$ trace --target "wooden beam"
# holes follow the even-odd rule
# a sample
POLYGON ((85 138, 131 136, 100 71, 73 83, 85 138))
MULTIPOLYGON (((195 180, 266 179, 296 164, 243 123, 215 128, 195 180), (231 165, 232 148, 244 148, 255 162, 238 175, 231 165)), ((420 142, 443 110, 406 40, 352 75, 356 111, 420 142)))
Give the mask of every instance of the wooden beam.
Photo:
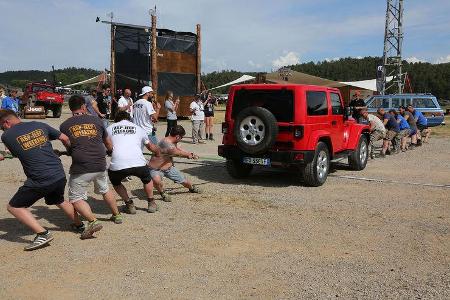
POLYGON ((200 93, 201 91, 201 25, 199 24, 196 25, 197 33, 197 93, 200 93))
POLYGON ((114 42, 115 36, 115 25, 111 24, 111 48, 110 67, 110 74, 111 72, 110 83, 111 93, 112 97, 115 97, 116 90, 115 85, 115 71, 116 73, 115 66, 115 46, 114 42))
POLYGON ((151 18, 151 26, 152 24, 151 31, 151 75, 152 87, 154 91, 155 95, 155 99, 157 99, 158 82, 157 71, 158 73, 157 62, 157 45, 156 41, 157 33, 157 27, 156 29, 157 20, 156 15, 152 15, 151 18))

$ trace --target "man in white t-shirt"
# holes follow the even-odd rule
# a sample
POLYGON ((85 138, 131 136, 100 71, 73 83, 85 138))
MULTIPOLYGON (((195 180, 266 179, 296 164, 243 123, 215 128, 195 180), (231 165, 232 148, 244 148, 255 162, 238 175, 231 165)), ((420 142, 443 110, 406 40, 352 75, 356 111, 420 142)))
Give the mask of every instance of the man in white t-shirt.
POLYGON ((156 107, 152 106, 153 89, 149 86, 143 86, 140 96, 142 98, 135 102, 133 106, 133 123, 134 123, 144 129, 147 134, 149 139, 155 146, 158 142, 156 136, 156 130, 154 125, 158 120, 159 113, 161 106, 159 103, 155 103, 156 107))
POLYGON ((121 111, 125 111, 130 114, 131 118, 133 115, 133 101, 131 97, 131 93, 132 94, 130 89, 125 89, 124 92, 124 94, 119 98, 118 103, 118 109, 121 111))
POLYGON ((375 115, 369 114, 367 110, 368 109, 362 109, 360 112, 362 118, 368 121, 369 122, 370 130, 370 135, 369 148, 371 160, 375 158, 374 149, 374 142, 375 142, 384 138, 387 130, 386 129, 382 121, 375 115))
POLYGON ((115 123, 107 128, 107 133, 111 138, 113 147, 111 161, 108 171, 109 178, 115 190, 125 203, 125 212, 131 214, 136 214, 136 209, 133 202, 128 195, 127 188, 122 184, 122 180, 129 176, 135 176, 141 179, 148 201, 148 212, 153 213, 159 210, 153 196, 153 184, 149 168, 147 166, 147 162, 142 151, 144 146, 155 154, 155 156, 159 156, 160 152, 159 147, 150 142, 148 136, 144 130, 130 121, 130 117, 128 113, 124 111, 120 111, 116 114, 115 123))
POLYGON ((190 106, 190 110, 192 114, 191 118, 192 122, 192 134, 193 144, 201 143, 205 142, 201 141, 202 137, 202 133, 204 128, 204 121, 205 117, 204 112, 204 107, 199 95, 196 95, 194 100, 191 102, 190 106))

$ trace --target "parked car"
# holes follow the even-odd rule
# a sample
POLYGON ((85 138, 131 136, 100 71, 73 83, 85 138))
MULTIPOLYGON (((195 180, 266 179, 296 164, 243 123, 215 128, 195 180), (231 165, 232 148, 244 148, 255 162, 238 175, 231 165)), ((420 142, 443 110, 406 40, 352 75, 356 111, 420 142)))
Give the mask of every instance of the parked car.
POLYGON ((386 110, 393 109, 397 110, 401 106, 411 105, 420 112, 427 118, 429 127, 437 126, 444 123, 444 113, 439 104, 436 97, 430 94, 395 94, 391 95, 377 95, 369 97, 365 100, 369 113, 375 114, 378 108, 382 107, 386 110))
POLYGON ((331 160, 343 157, 348 158, 350 167, 355 170, 361 170, 365 168, 368 156, 369 126, 362 124, 358 124, 348 117, 349 111, 344 108, 343 99, 338 89, 310 85, 288 84, 244 84, 232 86, 230 90, 225 117, 225 121, 222 125, 223 139, 223 145, 218 146, 218 154, 226 159, 226 167, 229 174, 235 178, 242 178, 249 175, 254 165, 270 167, 277 167, 296 168, 302 176, 305 184, 312 186, 321 186, 326 180, 329 172, 331 160))
POLYGON ((24 93, 22 97, 22 105, 26 105, 32 107, 38 106, 42 106, 44 110, 44 114, 47 115, 48 111, 52 109, 53 117, 58 118, 61 116, 62 110, 62 106, 64 102, 64 96, 61 94, 56 92, 56 88, 54 85, 46 83, 33 82, 26 85, 24 93))

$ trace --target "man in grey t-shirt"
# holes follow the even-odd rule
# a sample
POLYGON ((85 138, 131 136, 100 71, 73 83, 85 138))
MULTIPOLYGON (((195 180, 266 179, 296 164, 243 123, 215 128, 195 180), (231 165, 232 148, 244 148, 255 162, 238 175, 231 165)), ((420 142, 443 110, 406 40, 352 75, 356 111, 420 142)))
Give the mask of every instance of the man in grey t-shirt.
POLYGON ((169 91, 166 93, 165 108, 167 112, 167 129, 165 134, 166 138, 170 133, 173 127, 174 128, 177 124, 177 114, 176 112, 178 109, 180 101, 179 96, 174 102, 173 97, 173 92, 169 91))

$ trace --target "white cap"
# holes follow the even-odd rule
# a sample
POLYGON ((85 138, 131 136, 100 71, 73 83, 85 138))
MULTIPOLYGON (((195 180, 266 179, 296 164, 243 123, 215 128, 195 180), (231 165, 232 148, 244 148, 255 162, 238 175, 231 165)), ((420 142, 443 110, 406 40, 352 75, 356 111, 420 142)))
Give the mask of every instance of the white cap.
POLYGON ((154 92, 153 91, 152 87, 148 86, 144 86, 141 91, 141 94, 138 96, 143 96, 145 94, 150 92, 154 92))

